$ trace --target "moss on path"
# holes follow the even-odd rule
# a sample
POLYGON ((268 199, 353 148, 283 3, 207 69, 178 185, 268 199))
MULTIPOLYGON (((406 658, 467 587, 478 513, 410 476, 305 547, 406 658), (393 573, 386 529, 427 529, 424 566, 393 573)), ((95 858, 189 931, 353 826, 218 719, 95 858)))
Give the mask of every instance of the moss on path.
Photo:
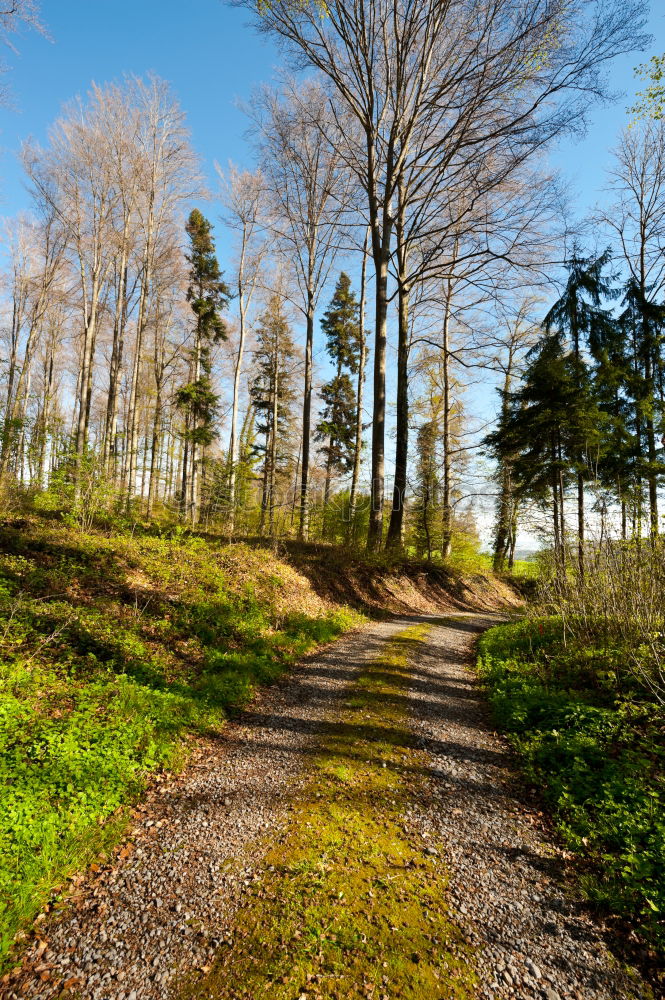
POLYGON ((472 956, 445 903, 446 875, 435 845, 427 844, 407 825, 408 805, 427 793, 427 759, 414 744, 408 721, 409 662, 426 639, 427 626, 415 626, 395 636, 349 690, 342 716, 322 733, 311 774, 278 841, 268 848, 259 877, 254 881, 236 918, 232 945, 225 947, 204 979, 183 986, 182 997, 221 1000, 353 1000, 357 998, 421 1000, 461 1000, 473 997, 476 981, 472 956))

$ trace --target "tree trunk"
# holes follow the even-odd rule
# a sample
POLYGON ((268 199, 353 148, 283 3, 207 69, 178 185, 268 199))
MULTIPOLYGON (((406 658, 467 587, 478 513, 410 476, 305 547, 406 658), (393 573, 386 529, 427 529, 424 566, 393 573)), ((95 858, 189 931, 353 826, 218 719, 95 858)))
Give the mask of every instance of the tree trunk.
POLYGON ((240 383, 246 334, 246 306, 243 283, 244 279, 245 239, 244 234, 239 268, 238 287, 240 329, 238 349, 234 369, 229 452, 229 536, 232 537, 235 531, 236 509, 236 468, 238 463, 239 445, 237 434, 237 424, 239 401, 240 383))
MULTIPOLYGON (((92 281, 89 309, 85 311, 79 387, 79 402, 75 441, 76 469, 77 477, 79 471, 82 457, 87 447, 87 436, 89 417, 89 395, 92 384, 92 373, 96 335, 97 314, 100 294, 100 283, 99 276, 95 274, 92 281)), ((85 285, 85 277, 82 273, 82 281, 85 285)))
POLYGON ((400 210, 397 225, 398 287, 398 348, 397 373, 396 430, 395 465, 392 508, 386 544, 388 548, 397 549, 402 548, 403 538, 404 508, 407 484, 409 420, 408 391, 409 321, 409 303, 410 289, 407 282, 408 262, 407 252, 404 242, 404 208, 402 192, 400 188, 400 210))
MULTIPOLYGON (((275 346, 273 377, 273 395, 271 441, 269 499, 269 527, 270 535, 274 537, 275 529, 275 498, 277 455, 277 441, 279 406, 279 360, 278 345, 276 341, 275 346)), ((303 468, 305 463, 305 455, 303 447, 303 468)), ((306 442, 303 435, 303 446, 306 442)), ((301 492, 302 490, 302 478, 301 480, 301 492)))
POLYGON ((552 480, 552 511, 555 561, 558 570, 559 566, 560 568, 562 547, 560 533, 559 502, 559 483, 557 471, 557 457, 556 440, 552 431, 551 450, 552 480))
POLYGON ((444 561, 450 558, 452 551, 453 517, 451 495, 451 436, 450 373, 449 328, 452 293, 452 282, 448 278, 444 307, 443 338, 442 352, 443 356, 443 471, 442 498, 442 557, 444 561))
POLYGON ((9 460, 14 434, 14 417, 15 383, 17 372, 19 338, 22 323, 20 306, 14 295, 10 341, 10 351, 7 378, 6 401, 3 425, 2 443, 0 451, 0 479, 4 476, 9 460))
POLYGON ((102 464, 107 473, 115 477, 117 473, 117 463, 116 458, 117 444, 116 440, 120 375, 124 350, 124 338, 127 316, 127 297, 128 269, 125 249, 123 250, 120 266, 115 312, 112 349, 109 374, 109 386, 103 442, 102 464))
POLYGON ((315 308, 314 301, 314 290, 311 284, 308 290, 308 295, 306 321, 306 334, 304 388, 302 430, 300 508, 299 539, 304 542, 309 538, 309 476, 311 421, 312 389, 313 348, 315 308))
POLYGON ((374 254, 376 277, 375 312, 375 348, 374 359, 372 443, 370 501, 370 509, 367 547, 370 552, 376 552, 381 548, 383 537, 385 478, 385 402, 388 287, 388 254, 385 249, 389 246, 389 235, 384 231, 383 239, 374 254))
POLYGON ((362 453, 363 415, 364 387, 367 351, 366 346, 365 319, 366 299, 366 280, 369 233, 368 227, 365 236, 362 261, 359 318, 359 329, 360 349, 356 398, 356 420, 354 450, 354 457, 349 506, 349 519, 347 537, 347 543, 352 535, 355 517, 362 453))

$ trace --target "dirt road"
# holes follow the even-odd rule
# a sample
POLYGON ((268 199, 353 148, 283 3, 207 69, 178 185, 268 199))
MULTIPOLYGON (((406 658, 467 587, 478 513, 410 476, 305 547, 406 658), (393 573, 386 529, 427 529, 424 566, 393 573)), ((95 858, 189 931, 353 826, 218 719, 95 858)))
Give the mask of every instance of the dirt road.
MULTIPOLYGON (((473 640, 494 621, 490 615, 465 614, 447 618, 397 618, 354 634, 295 669, 284 683, 263 692, 237 722, 230 723, 219 740, 199 743, 184 774, 166 780, 144 803, 128 840, 112 864, 81 879, 69 901, 42 920, 20 970, 3 988, 2 996, 49 1000, 62 995, 89 1000, 143 1000, 189 995, 220 997, 219 955, 233 976, 233 955, 264 895, 252 891, 257 884, 270 886, 265 857, 274 844, 302 843, 310 809, 318 809, 322 793, 312 785, 322 753, 338 755, 336 780, 354 783, 354 768, 365 767, 361 781, 396 772, 387 827, 404 825, 405 845, 425 858, 419 878, 442 888, 448 919, 458 935, 442 960, 446 942, 431 934, 427 959, 411 952, 412 972, 396 971, 393 983, 412 983, 392 993, 390 970, 373 980, 361 967, 333 991, 330 971, 310 976, 295 997, 416 997, 541 998, 547 1000, 608 1000, 649 995, 618 966, 579 899, 562 881, 563 858, 542 824, 536 808, 524 802, 510 754, 492 729, 487 708, 470 666, 473 640), (398 658, 382 663, 383 652, 417 625, 423 626, 408 642, 407 669, 398 658), (445 969, 457 977, 435 994, 422 992, 427 961, 436 983, 445 969), (392 736, 382 725, 381 699, 394 712, 392 736), (363 716, 356 737, 348 720, 354 710, 363 716), (395 750, 373 753, 372 742, 395 750), (354 690, 364 694, 354 709, 354 690), (347 741, 331 748, 332 737, 347 741), (459 970, 468 965, 469 981, 459 970)), ((270 978, 251 995, 282 998, 292 986, 270 978)), ((240 987, 226 981, 223 996, 245 996, 240 987)), ((354 860, 330 861, 336 878, 354 860)), ((275 920, 274 901, 265 903, 267 926, 275 920)), ((261 956, 251 955, 255 975, 260 983, 261 956)), ((380 798, 368 799, 380 825, 380 798)), ((400 896, 406 914, 409 900, 400 896)))

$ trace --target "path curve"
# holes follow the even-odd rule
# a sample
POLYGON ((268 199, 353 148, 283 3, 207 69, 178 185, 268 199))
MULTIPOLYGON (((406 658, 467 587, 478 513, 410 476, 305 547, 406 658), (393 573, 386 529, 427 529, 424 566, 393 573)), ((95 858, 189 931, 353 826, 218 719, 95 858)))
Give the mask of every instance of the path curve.
POLYGON ((446 847, 452 906, 478 953, 483 1000, 534 997, 544 1000, 616 1000, 647 995, 614 964, 595 925, 560 883, 562 860, 532 808, 525 805, 514 792, 514 765, 501 739, 492 730, 484 700, 468 662, 474 638, 497 618, 471 613, 443 620, 428 616, 395 618, 349 636, 297 667, 282 684, 262 692, 238 721, 228 725, 218 740, 201 742, 184 774, 168 780, 146 800, 131 835, 131 842, 109 866, 83 880, 72 900, 39 924, 38 936, 27 950, 21 971, 0 989, 0 997, 51 1000, 64 994, 84 1000, 164 1000, 174 994, 182 975, 196 969, 207 971, 221 942, 232 940, 233 918, 260 859, 261 845, 278 830, 297 794, 322 724, 336 716, 348 685, 394 634, 420 620, 432 623, 429 637, 412 668, 411 705, 413 725, 433 763, 427 799, 414 803, 408 821, 446 847))

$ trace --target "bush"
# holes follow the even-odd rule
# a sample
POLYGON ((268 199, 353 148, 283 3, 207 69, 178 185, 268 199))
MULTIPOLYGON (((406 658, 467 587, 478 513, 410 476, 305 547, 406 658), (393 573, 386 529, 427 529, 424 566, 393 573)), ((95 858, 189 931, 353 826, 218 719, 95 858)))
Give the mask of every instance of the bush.
POLYGON ((665 748, 663 742, 665 715, 658 703, 619 696, 616 684, 616 658, 610 648, 572 644, 562 618, 549 616, 491 629, 479 642, 478 664, 497 721, 520 754, 526 775, 542 792, 553 810, 558 828, 568 846, 591 862, 591 871, 582 882, 589 897, 610 911, 629 919, 645 939, 665 951, 665 748))

